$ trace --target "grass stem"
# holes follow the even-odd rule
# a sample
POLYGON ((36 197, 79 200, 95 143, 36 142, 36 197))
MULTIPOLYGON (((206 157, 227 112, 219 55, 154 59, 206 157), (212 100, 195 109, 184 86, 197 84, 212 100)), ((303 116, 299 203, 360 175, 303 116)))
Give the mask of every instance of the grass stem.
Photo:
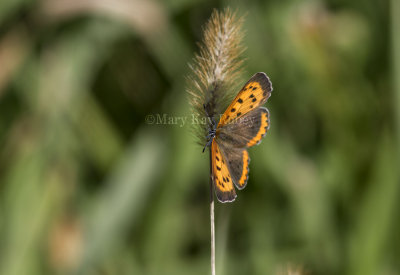
POLYGON ((210 207, 210 214, 211 234, 211 275, 215 275, 215 231, 214 212, 214 201, 213 182, 212 164, 211 159, 211 146, 209 151, 210 159, 210 207))

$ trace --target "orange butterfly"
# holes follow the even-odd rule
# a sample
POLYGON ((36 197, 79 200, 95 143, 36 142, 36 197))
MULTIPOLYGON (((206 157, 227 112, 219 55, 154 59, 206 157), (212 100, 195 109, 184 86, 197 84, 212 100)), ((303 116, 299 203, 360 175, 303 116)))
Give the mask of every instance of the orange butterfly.
POLYGON ((211 124, 211 129, 208 136, 209 141, 206 146, 211 145, 211 158, 212 176, 214 184, 216 196, 220 202, 231 202, 235 200, 236 196, 234 185, 240 190, 246 186, 249 172, 249 155, 246 149, 260 143, 269 128, 269 112, 267 108, 261 107, 267 100, 270 96, 272 91, 272 85, 269 79, 265 73, 260 72, 252 76, 223 114, 216 128, 214 120, 211 124))

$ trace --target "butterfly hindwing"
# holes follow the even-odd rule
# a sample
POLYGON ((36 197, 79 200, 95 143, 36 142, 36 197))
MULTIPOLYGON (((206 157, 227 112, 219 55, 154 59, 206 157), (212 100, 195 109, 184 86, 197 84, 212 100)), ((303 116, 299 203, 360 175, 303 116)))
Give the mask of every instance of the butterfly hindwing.
POLYGON ((216 196, 220 202, 230 202, 236 199, 236 193, 233 184, 232 178, 228 168, 226 160, 219 147, 216 141, 214 139, 211 146, 212 170, 213 178, 216 196))
POLYGON ((217 137, 219 142, 226 148, 244 148, 253 146, 260 143, 262 138, 264 137, 269 128, 269 112, 267 108, 263 107, 258 107, 258 108, 248 113, 240 118, 235 120, 231 123, 224 125, 217 129, 217 137))
POLYGON ((236 148, 232 147, 226 148, 221 144, 219 147, 221 150, 223 155, 227 161, 228 167, 232 180, 234 184, 239 190, 244 188, 246 186, 248 178, 250 157, 246 149, 236 148))
POLYGON ((222 116, 219 122, 218 127, 229 123, 251 111, 264 104, 270 96, 272 91, 272 85, 269 79, 265 73, 259 72, 252 76, 248 82, 244 86, 226 110, 222 116))

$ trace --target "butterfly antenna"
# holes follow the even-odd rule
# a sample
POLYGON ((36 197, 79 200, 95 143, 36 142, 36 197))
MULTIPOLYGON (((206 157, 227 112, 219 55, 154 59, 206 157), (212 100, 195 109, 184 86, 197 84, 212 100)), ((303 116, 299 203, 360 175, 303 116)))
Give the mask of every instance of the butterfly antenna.
POLYGON ((204 153, 205 149, 211 145, 213 138, 210 137, 209 141, 207 143, 204 147, 202 152, 204 153))
POLYGON ((204 153, 206 148, 207 148, 208 142, 204 147, 202 151, 202 153, 204 153))
POLYGON ((203 154, 205 150, 205 149, 210 146, 216 134, 216 130, 215 129, 211 129, 209 132, 208 136, 206 137, 208 140, 208 141, 204 148, 203 149, 203 154))

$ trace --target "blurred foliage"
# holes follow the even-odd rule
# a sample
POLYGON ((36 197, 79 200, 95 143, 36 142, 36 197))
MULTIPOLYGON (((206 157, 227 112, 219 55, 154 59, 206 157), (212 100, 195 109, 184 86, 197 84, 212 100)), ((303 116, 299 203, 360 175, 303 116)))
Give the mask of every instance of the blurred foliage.
POLYGON ((274 91, 267 105, 271 113, 271 129, 261 145, 251 150, 250 178, 247 188, 238 192, 236 203, 216 205, 217 250, 217 274, 400 274, 399 199, 400 115, 400 5, 398 1, 325 0, 301 1, 266 1, 44 0, 1 0, 0 8, 0 274, 209 274, 208 158, 196 144, 189 130, 191 117, 185 91, 185 76, 202 34, 202 27, 214 8, 230 7, 245 15, 246 79, 259 70, 266 72, 272 80, 274 91), (152 124, 145 118, 155 114, 189 117, 185 126, 152 124))

